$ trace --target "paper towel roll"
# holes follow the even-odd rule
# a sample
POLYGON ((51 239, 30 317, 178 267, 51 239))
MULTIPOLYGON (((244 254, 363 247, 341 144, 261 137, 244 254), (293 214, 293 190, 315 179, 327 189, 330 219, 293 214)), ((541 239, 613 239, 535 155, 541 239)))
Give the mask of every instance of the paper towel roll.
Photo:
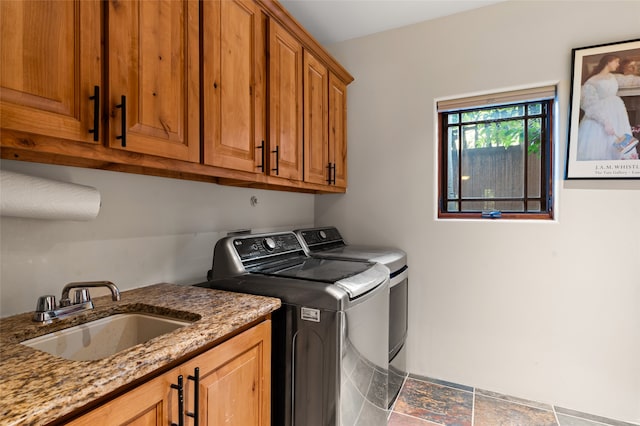
POLYGON ((87 186, 57 181, 25 175, 0 169, 0 212, 1 216, 7 216, 42 219, 85 221, 95 219, 99 212, 101 200, 99 191, 95 188, 87 186))

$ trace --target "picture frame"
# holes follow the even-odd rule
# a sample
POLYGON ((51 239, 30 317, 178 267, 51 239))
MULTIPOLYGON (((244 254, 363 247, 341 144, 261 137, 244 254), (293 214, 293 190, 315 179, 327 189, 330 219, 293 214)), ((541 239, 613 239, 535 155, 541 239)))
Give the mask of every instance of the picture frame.
POLYGON ((640 39, 572 49, 572 71, 566 169, 566 179, 640 179, 640 39))

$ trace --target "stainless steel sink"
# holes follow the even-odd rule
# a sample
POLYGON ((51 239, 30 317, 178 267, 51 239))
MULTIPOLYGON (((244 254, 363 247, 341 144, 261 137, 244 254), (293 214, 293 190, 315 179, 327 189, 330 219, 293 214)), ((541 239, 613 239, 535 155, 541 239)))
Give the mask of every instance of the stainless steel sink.
POLYGON ((80 361, 95 360, 104 358, 192 323, 191 321, 152 315, 145 313, 125 313, 110 316, 21 342, 21 344, 70 360, 80 361))

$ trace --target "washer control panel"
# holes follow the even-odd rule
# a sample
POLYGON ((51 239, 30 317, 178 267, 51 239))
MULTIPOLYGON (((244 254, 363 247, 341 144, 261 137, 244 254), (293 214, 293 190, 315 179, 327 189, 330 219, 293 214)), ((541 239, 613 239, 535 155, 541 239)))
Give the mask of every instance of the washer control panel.
POLYGON ((317 245, 340 242, 343 242, 342 238, 339 232, 336 228, 332 227, 326 227, 328 228, 323 228, 303 230, 299 233, 305 242, 310 248, 317 245))
POLYGON ((283 233, 281 234, 273 234, 258 236, 237 237, 233 242, 233 245, 240 258, 243 262, 246 260, 252 260, 276 255, 296 252, 302 250, 300 243, 294 233, 283 233))

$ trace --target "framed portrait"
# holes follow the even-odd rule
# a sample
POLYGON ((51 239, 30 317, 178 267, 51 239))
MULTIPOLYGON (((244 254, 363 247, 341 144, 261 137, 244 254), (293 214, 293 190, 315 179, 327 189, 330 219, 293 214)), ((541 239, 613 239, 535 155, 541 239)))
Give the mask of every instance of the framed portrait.
POLYGON ((566 170, 566 179, 640 179, 640 39, 573 49, 571 97, 570 96, 569 134, 566 170))

